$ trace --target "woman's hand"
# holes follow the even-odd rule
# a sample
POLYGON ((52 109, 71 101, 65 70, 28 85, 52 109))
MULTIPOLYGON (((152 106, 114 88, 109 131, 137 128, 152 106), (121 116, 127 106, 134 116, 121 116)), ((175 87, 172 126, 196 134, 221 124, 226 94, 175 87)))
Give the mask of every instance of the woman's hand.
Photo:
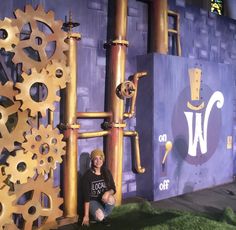
POLYGON ((109 191, 107 191, 103 194, 102 199, 102 200, 104 203, 108 203, 109 197, 111 195, 109 191))
POLYGON ((115 204, 115 199, 113 195, 114 193, 114 192, 112 189, 107 191, 103 194, 102 199, 102 201, 107 204, 111 204, 111 205, 115 204))
POLYGON ((89 204, 90 206, 89 202, 85 202, 84 205, 84 218, 83 216, 82 226, 89 226, 89 204))
POLYGON ((83 218, 82 225, 83 226, 89 226, 89 216, 85 215, 83 218))

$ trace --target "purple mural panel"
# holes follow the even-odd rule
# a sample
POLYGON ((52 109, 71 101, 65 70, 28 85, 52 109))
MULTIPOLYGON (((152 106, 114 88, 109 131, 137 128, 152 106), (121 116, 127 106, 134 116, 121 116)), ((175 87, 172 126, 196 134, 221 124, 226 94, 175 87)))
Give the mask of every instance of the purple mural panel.
POLYGON ((152 200, 158 200, 229 182, 233 180, 234 160, 233 149, 232 145, 228 145, 227 139, 233 137, 233 117, 232 104, 234 99, 235 85, 235 74, 236 70, 232 65, 216 64, 216 63, 157 54, 152 54, 138 58, 139 70, 147 70, 149 75, 138 96, 137 113, 137 127, 141 134, 140 139, 149 136, 149 142, 141 142, 141 148, 146 157, 149 153, 148 161, 144 160, 150 172, 150 175, 137 176, 137 194, 152 200), (164 156, 166 152, 166 141, 172 141, 172 148, 164 162, 164 156), (149 126, 154 128, 149 129, 146 122, 143 122, 143 114, 149 114, 149 126), (148 182, 152 184, 144 191, 141 185, 148 182), (143 103, 148 99, 152 103, 143 103), (153 90, 146 90, 153 86, 153 90), (153 146, 152 150, 147 146, 153 146), (152 174, 153 181, 150 180, 152 174))
MULTIPOLYGON (((134 176, 131 167, 131 147, 130 140, 125 139, 124 151, 123 186, 124 197, 136 194, 145 194, 150 199, 154 199, 154 194, 160 198, 192 191, 228 180, 229 176, 224 173, 225 178, 210 176, 221 167, 216 164, 214 169, 207 166, 218 159, 231 170, 233 162, 229 161, 227 157, 233 158, 231 149, 226 154, 225 145, 226 137, 234 134, 230 134, 229 129, 236 130, 233 123, 227 124, 228 119, 231 123, 232 115, 227 112, 233 110, 231 90, 226 89, 236 85, 230 80, 227 84, 228 77, 236 75, 229 73, 235 70, 229 65, 220 65, 212 62, 235 64, 236 56, 236 21, 213 14, 196 7, 186 5, 184 0, 169 0, 169 9, 178 12, 180 16, 180 31, 182 54, 186 59, 176 58, 169 56, 161 56, 157 58, 151 55, 140 63, 138 70, 149 70, 149 77, 141 80, 139 85, 138 94, 147 92, 152 93, 143 98, 139 97, 137 125, 135 119, 127 122, 127 128, 132 129, 139 128, 140 134, 141 153, 142 163, 146 169, 146 174, 134 176), (213 106, 208 120, 207 153, 202 155, 199 143, 196 148, 196 157, 188 154, 189 141, 188 136, 190 131, 194 132, 195 116, 201 116, 202 121, 205 120, 206 106, 215 91, 224 92, 224 104, 222 108, 216 107, 217 101, 213 106), (188 68, 198 67, 202 69, 201 100, 205 102, 205 107, 200 111, 192 111, 185 105, 188 101, 195 105, 190 96, 191 92, 188 72, 188 68), (164 165, 159 165, 165 154, 165 143, 168 139, 173 142, 173 148, 164 165), (189 130, 187 120, 188 116, 193 116, 193 129, 189 130), (206 60, 211 62, 201 62, 196 59, 206 60), (216 85, 215 79, 221 84, 216 85), (225 154, 226 158, 221 159, 225 154), (140 108, 140 104, 145 106, 140 108), (229 96, 225 96, 228 92, 229 96)), ((70 0, 66 1, 60 0, 55 1, 35 0, 1 0, 1 18, 8 17, 13 17, 13 11, 18 8, 23 9, 26 4, 36 5, 42 4, 46 11, 51 10, 55 11, 55 20, 63 20, 69 17, 69 11, 72 11, 73 21, 81 23, 73 30, 81 33, 82 37, 78 44, 78 111, 103 111, 105 98, 106 66, 106 51, 103 46, 107 39, 107 35, 112 28, 109 28, 108 0, 70 0)), ((148 3, 134 0, 128 0, 128 13, 127 38, 129 46, 127 50, 126 73, 127 78, 137 71, 136 55, 147 54, 148 32, 148 3)), ((94 148, 103 146, 102 137, 88 140, 79 140, 79 158, 78 166, 81 170, 82 163, 80 159, 94 148)), ((101 120, 80 120, 81 131, 92 131, 100 129, 101 120)), ((59 122, 59 109, 57 109, 55 123, 59 122)))

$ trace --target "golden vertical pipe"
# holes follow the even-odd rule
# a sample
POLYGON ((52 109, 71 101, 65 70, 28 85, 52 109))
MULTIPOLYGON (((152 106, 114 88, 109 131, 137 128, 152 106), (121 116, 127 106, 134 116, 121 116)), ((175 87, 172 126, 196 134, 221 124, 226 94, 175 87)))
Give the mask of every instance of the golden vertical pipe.
POLYGON ((78 130, 76 129, 77 115, 77 41, 80 37, 80 34, 70 33, 69 31, 67 42, 69 45, 69 51, 67 54, 68 66, 70 67, 70 71, 71 81, 67 84, 65 96, 66 97, 65 102, 65 123, 67 127, 66 134, 67 134, 66 153, 63 163, 64 169, 63 174, 64 172, 64 217, 73 218, 78 217, 77 212, 77 156, 78 152, 77 145, 77 136, 78 130))
POLYGON ((167 0, 154 0, 152 1, 151 12, 151 17, 150 46, 150 51, 153 52, 157 52, 163 54, 167 54, 168 52, 168 5, 167 0))
POLYGON ((116 92, 117 86, 125 80, 125 73, 126 51, 126 46, 128 42, 126 40, 127 10, 127 0, 115 0, 114 2, 115 12, 114 39, 110 47, 110 51, 108 71, 108 77, 109 85, 107 103, 108 108, 108 112, 112 112, 112 117, 109 121, 111 122, 111 129, 106 139, 107 164, 113 175, 117 190, 116 199, 118 205, 121 204, 122 196, 122 172, 123 150, 123 130, 124 126, 123 121, 124 105, 124 101, 117 96, 116 92))

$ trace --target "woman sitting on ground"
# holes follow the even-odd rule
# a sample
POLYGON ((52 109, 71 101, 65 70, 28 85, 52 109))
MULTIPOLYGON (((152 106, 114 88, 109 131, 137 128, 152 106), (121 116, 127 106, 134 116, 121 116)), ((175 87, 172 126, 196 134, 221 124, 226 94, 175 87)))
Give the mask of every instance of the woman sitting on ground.
POLYGON ((92 151, 90 156, 91 160, 91 168, 84 175, 82 179, 83 192, 84 202, 84 215, 83 219, 82 224, 88 226, 89 224, 89 214, 98 222, 104 221, 107 216, 110 215, 115 204, 115 200, 114 195, 116 191, 115 184, 112 175, 108 169, 106 169, 104 165, 105 157, 104 153, 100 149, 96 149, 92 151))

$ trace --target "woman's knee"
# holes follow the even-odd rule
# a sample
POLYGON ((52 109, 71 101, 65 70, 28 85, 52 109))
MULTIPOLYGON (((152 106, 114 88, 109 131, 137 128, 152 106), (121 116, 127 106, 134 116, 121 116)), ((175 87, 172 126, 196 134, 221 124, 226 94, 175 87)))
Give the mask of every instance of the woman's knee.
POLYGON ((102 221, 104 218, 105 217, 103 211, 101 209, 97 209, 95 213, 95 216, 98 221, 102 221))

